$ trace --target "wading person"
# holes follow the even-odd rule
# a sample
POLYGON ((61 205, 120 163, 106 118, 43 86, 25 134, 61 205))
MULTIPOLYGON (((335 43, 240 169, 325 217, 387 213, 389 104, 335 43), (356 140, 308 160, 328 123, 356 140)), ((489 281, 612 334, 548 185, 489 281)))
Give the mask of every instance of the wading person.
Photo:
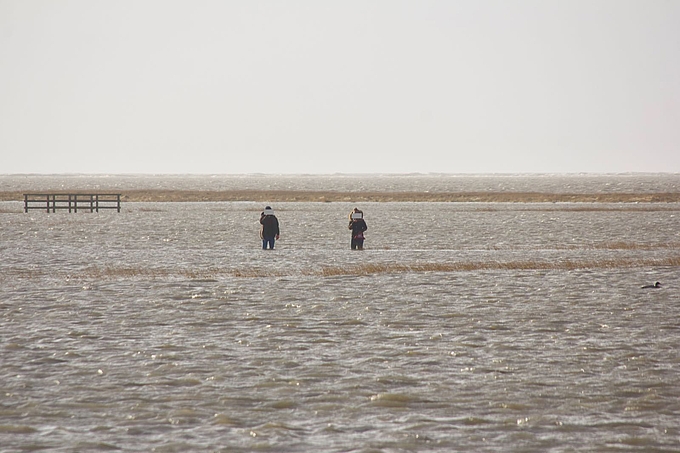
POLYGON ((363 212, 355 207, 349 216, 349 228, 352 232, 351 243, 351 250, 362 250, 364 241, 364 232, 368 229, 365 221, 363 218, 363 212))
POLYGON ((278 219, 274 214, 273 210, 270 206, 266 206, 260 217, 261 230, 260 231, 260 236, 262 240, 262 247, 265 251, 269 245, 269 250, 273 250, 275 245, 275 240, 279 239, 280 232, 278 219))

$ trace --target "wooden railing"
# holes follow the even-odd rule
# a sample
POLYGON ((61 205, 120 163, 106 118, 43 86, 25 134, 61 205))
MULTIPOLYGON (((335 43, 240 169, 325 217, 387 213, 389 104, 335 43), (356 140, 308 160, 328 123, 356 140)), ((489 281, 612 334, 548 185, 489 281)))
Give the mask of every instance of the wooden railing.
POLYGON ((68 212, 78 212, 78 210, 83 210, 91 212, 99 212, 99 210, 112 209, 116 209, 119 213, 121 209, 121 194, 94 194, 76 193, 72 194, 66 193, 51 193, 49 194, 24 194, 24 212, 31 210, 45 210, 46 213, 69 209, 68 212))

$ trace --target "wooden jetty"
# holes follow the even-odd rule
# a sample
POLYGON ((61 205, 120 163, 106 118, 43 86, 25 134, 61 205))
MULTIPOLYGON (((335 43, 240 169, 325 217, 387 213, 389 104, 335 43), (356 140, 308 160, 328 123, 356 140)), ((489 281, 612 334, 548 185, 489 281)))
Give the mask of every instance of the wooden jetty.
POLYGON ((31 210, 44 210, 48 213, 54 213, 58 210, 64 210, 68 209, 68 212, 78 212, 78 210, 83 210, 91 212, 99 212, 99 210, 116 209, 120 213, 121 207, 121 194, 99 193, 89 194, 91 193, 44 193, 42 194, 24 194, 24 212, 27 213, 31 210))

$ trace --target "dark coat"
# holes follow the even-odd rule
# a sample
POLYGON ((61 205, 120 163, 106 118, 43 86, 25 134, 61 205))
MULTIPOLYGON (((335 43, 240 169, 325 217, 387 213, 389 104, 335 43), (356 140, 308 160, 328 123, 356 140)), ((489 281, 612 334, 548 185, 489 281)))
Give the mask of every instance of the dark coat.
POLYGON ((261 229, 260 233, 261 239, 270 239, 275 237, 279 235, 280 233, 278 220, 275 215, 264 215, 264 212, 260 218, 261 229))
POLYGON ((366 222, 362 219, 354 219, 356 220, 351 220, 349 224, 349 229, 352 230, 352 237, 355 237, 361 233, 365 232, 368 228, 366 222))

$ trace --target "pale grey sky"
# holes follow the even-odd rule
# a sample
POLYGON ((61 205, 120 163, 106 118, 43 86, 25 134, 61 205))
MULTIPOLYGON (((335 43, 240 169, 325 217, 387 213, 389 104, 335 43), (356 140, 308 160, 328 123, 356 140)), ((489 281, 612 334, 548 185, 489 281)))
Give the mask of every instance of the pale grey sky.
POLYGON ((0 0, 0 173, 272 173, 441 172, 452 173, 581 172, 680 172, 680 0, 413 0, 303 1, 213 0, 0 0))

